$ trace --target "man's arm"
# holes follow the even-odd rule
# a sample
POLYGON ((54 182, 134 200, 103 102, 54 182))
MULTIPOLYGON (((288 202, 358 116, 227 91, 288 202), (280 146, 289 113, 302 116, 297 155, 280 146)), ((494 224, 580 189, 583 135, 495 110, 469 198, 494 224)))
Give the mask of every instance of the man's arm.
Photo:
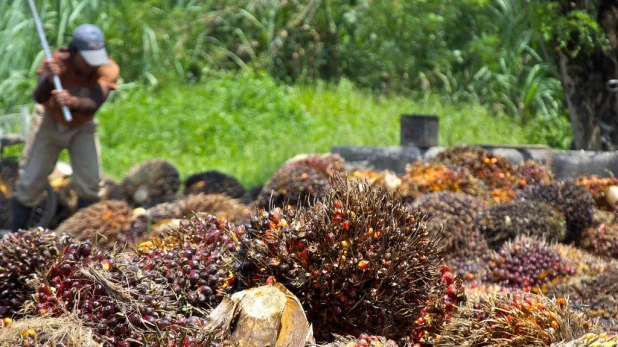
POLYGON ((50 78, 43 72, 39 77, 39 81, 37 86, 34 91, 32 96, 35 101, 40 104, 44 103, 49 100, 52 95, 52 90, 54 89, 54 85, 50 78))
POLYGON ((110 89, 98 84, 91 91, 90 96, 86 97, 78 97, 70 95, 66 90, 54 90, 51 92, 57 102, 62 106, 66 105, 72 111, 85 114, 94 114, 106 100, 109 94, 110 89))

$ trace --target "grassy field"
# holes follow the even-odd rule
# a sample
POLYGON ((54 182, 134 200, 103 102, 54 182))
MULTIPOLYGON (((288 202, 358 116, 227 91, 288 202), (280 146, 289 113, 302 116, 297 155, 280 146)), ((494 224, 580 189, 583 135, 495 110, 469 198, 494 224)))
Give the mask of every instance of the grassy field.
POLYGON ((178 167, 182 177, 205 170, 216 170, 235 176, 247 187, 264 183, 284 161, 299 153, 327 153, 334 145, 377 146, 399 145, 400 114, 437 114, 440 118, 439 145, 446 146, 468 143, 489 144, 518 144, 530 142, 525 129, 502 117, 493 117, 481 106, 472 104, 456 105, 443 103, 438 98, 412 99, 401 97, 378 97, 356 90, 351 83, 344 81, 336 85, 319 84, 311 87, 290 87, 278 85, 265 75, 248 73, 240 75, 217 74, 212 76, 203 84, 162 86, 154 90, 129 85, 117 92, 98 114, 104 171, 106 175, 118 179, 132 166, 140 162, 157 157, 166 159, 178 167))

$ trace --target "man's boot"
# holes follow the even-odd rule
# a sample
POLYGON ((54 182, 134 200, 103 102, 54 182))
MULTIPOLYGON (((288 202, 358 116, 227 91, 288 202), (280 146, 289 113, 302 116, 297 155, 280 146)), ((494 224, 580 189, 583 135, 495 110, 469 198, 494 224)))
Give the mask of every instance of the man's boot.
POLYGON ((12 227, 11 231, 16 233, 20 229, 26 229, 29 220, 32 212, 32 208, 25 206, 21 203, 15 198, 11 198, 12 220, 12 227))
POLYGON ((77 210, 87 207, 99 201, 94 200, 91 200, 82 198, 78 198, 77 205, 77 210))

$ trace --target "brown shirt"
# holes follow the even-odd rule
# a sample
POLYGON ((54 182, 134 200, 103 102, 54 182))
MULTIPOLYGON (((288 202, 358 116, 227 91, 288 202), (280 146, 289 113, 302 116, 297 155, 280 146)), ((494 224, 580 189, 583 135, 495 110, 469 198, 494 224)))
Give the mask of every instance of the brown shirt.
MULTIPOLYGON (((60 78, 63 89, 67 90, 71 95, 79 97, 91 97, 97 88, 105 87, 109 90, 115 90, 117 87, 117 81, 119 74, 119 66, 110 58, 110 63, 98 67, 90 75, 80 75, 71 62, 70 58, 72 53, 65 48, 61 48, 52 52, 52 56, 58 63, 61 69, 60 78)), ((42 105, 49 114, 57 121, 69 126, 75 126, 84 123, 93 119, 95 113, 81 113, 71 109, 72 121, 66 123, 62 110, 60 106, 53 97, 49 97, 42 105)), ((37 72, 43 73, 42 65, 37 72)))

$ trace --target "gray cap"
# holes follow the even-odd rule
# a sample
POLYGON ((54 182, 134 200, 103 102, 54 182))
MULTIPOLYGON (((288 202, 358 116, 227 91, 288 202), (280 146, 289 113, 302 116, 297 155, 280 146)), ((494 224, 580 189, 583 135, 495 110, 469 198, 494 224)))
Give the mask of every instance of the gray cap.
POLYGON ((87 63, 92 66, 96 66, 108 64, 109 60, 105 46, 105 40, 103 32, 96 26, 91 24, 83 24, 78 26, 73 33, 72 40, 72 45, 76 48, 87 63))

